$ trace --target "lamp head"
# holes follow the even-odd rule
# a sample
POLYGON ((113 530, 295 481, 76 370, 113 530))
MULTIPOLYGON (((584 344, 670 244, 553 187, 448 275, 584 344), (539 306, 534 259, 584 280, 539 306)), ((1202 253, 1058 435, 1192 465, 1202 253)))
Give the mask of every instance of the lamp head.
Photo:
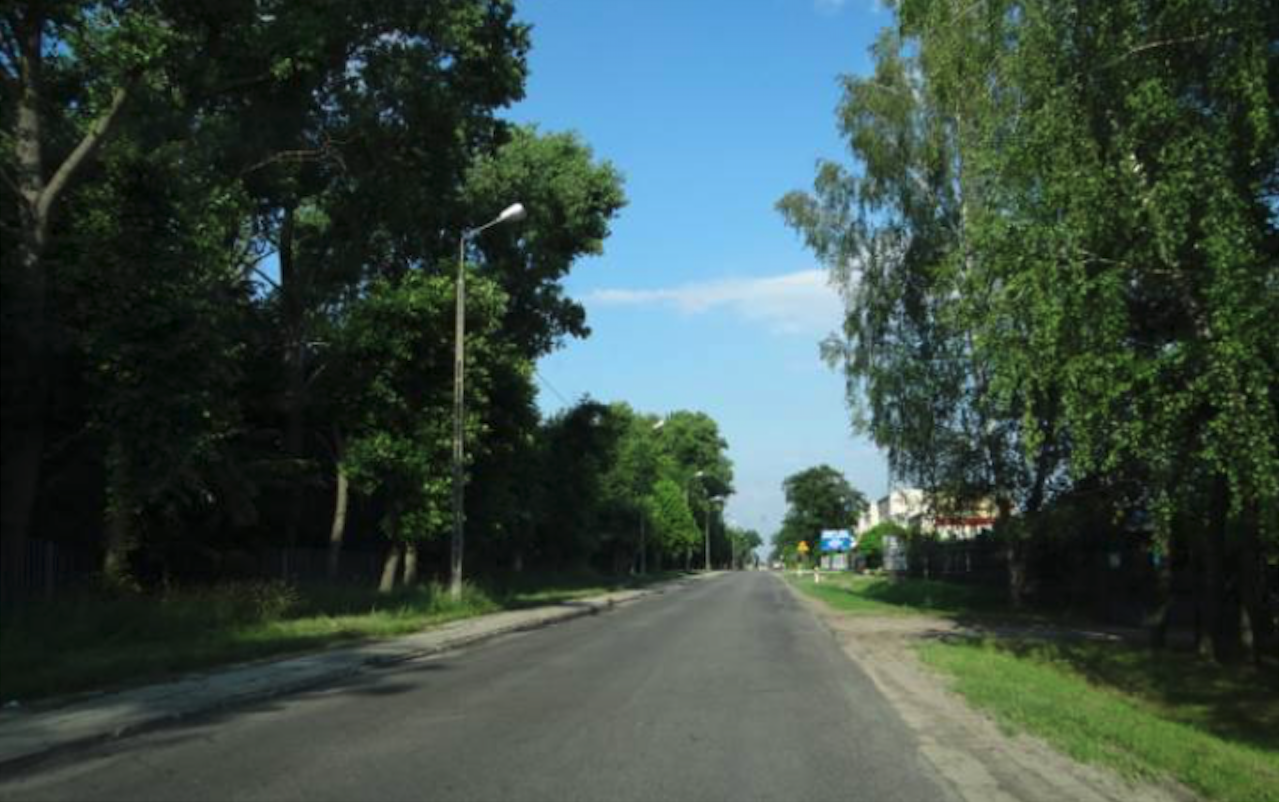
POLYGON ((496 223, 515 222, 525 219, 527 215, 526 211, 522 203, 515 203, 504 209, 497 218, 496 223))

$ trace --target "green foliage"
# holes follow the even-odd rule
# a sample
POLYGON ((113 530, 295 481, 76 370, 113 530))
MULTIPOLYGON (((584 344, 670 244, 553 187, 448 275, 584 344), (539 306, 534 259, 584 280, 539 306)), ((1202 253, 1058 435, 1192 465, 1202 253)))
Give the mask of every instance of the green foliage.
MULTIPOLYGON (((781 213, 829 268, 849 299, 844 332, 824 345, 826 358, 845 369, 856 424, 888 452, 892 473, 961 504, 993 495, 1005 512, 1035 513, 1074 484, 1106 488, 1117 505, 1153 509, 1165 541, 1176 521, 1214 533, 1191 541, 1203 564, 1215 564, 1229 531, 1240 532, 1241 549, 1275 548, 1265 515, 1279 499, 1279 346, 1269 323, 1279 312, 1276 177, 1279 173, 1279 114, 1273 10, 1262 0, 1220 6, 1126 0, 1101 6, 1075 2, 987 3, 975 11, 944 0, 906 0, 873 49, 874 75, 846 78, 837 121, 856 165, 820 164, 811 194, 791 193, 778 203, 781 213)), ((1222 594, 1233 578, 1212 576, 1202 585, 1201 602, 1219 641, 1226 640, 1239 612, 1222 594)), ((1255 618, 1262 618, 1261 583, 1245 577, 1255 618)), ((1004 534, 1036 536, 1032 528, 1003 524, 1004 534)))
MULTIPOLYGON (((446 277, 413 272, 398 280, 381 280, 373 284, 364 298, 351 308, 349 320, 341 333, 344 367, 350 380, 347 467, 354 487, 365 494, 385 493, 390 500, 381 526, 390 538, 418 540, 442 535, 450 526, 452 423, 452 344, 436 334, 448 329, 454 314, 454 283, 446 277)), ((468 369, 466 429, 471 443, 480 440, 491 376, 504 359, 514 359, 509 349, 492 341, 503 311, 504 295, 491 283, 475 278, 469 284, 467 302, 467 351, 474 368, 468 369)))
POLYGON ((892 521, 884 521, 872 527, 858 537, 855 551, 864 556, 868 568, 877 568, 883 565, 883 541, 886 536, 896 537, 904 545, 909 535, 908 529, 892 521))
POLYGON ((459 601, 438 584, 427 584, 386 594, 351 585, 291 584, 276 581, 222 582, 215 586, 168 587, 154 593, 102 596, 88 593, 63 596, 51 602, 6 608, 0 622, 0 698, 22 700, 152 682, 186 672, 362 639, 396 637, 452 620, 509 609, 555 604, 673 578, 671 573, 622 580, 589 572, 574 574, 529 572, 466 585, 459 601))
POLYGON ((742 529, 730 526, 727 530, 727 538, 730 544, 731 564, 734 568, 742 569, 753 565, 757 558, 756 551, 764 542, 763 538, 757 531, 749 529, 742 529))
POLYGON ((821 583, 814 583, 811 577, 787 578, 803 591, 820 599, 836 609, 846 612, 871 615, 899 615, 926 614, 965 617, 996 614, 1003 617, 1009 616, 1004 595, 985 587, 921 579, 892 579, 852 575, 824 574, 821 583))
POLYGON ((648 512, 656 542, 660 549, 672 555, 676 555, 695 547, 701 540, 696 522, 686 500, 685 491, 674 481, 664 478, 657 482, 647 500, 648 512))
POLYGON ((780 532, 773 539, 774 557, 794 552, 800 542, 806 542, 812 554, 819 550, 820 532, 825 529, 852 529, 859 514, 866 508, 865 498, 860 492, 852 488, 842 474, 830 466, 822 465, 801 471, 786 478, 783 485, 788 507, 780 532))
MULTIPOLYGON (((16 502, 9 479, 40 472, 38 494, 75 500, 49 505, 40 535, 107 543, 107 567, 130 586, 129 574, 146 566, 150 582, 177 566, 179 552, 213 567, 227 545, 321 545, 331 534, 322 515, 340 471, 361 498, 350 515, 357 539, 379 530, 397 540, 427 541, 449 527, 453 285, 459 237, 515 200, 530 210, 524 224, 494 228, 469 240, 467 402, 468 511, 481 559, 536 550, 534 534, 555 540, 554 528, 535 519, 549 508, 568 509, 568 498, 547 502, 539 472, 549 447, 534 404, 533 362, 569 337, 588 334, 583 308, 563 295, 562 281, 580 257, 598 254, 625 199, 620 174, 577 137, 512 125, 495 114, 523 96, 530 31, 506 0, 324 4, 288 0, 265 11, 255 3, 43 3, 6 7, 0 20, 9 46, 0 69, 0 169, 4 170, 2 225, 4 278, 5 551, 31 533, 10 526, 16 502), (74 151, 88 154, 57 201, 46 245, 39 245, 24 192, 56 174, 74 151), (39 120, 38 153, 18 127, 27 103, 39 120), (24 467, 10 471, 11 455, 22 453, 14 432, 35 438, 24 467), (37 32, 44 42, 33 54, 19 47, 37 32)), ((595 553, 592 529, 647 491, 617 487, 617 497, 575 523, 548 553, 595 553)), ((612 458, 579 470, 608 472, 612 458)))
POLYGON ((1271 679, 1246 670, 1226 673, 1181 656, 1152 655, 1120 644, 978 641, 966 643, 931 643, 920 648, 924 661, 954 678, 956 691, 1006 725, 1029 731, 1077 759, 1111 766, 1131 776, 1153 779, 1171 777, 1211 800, 1279 800, 1279 761, 1275 749, 1275 725, 1279 718, 1279 690, 1271 679))
POLYGON ((553 350, 565 336, 585 337, 589 332, 581 305, 565 296, 560 281, 579 257, 601 254, 610 223, 626 203, 620 174, 609 162, 594 163, 590 149, 573 133, 540 134, 532 126, 510 129, 507 140, 493 152, 478 159, 467 175, 463 201, 477 223, 514 200, 523 202, 529 218, 518 228, 496 228, 479 241, 486 274, 498 282, 510 298, 504 326, 528 359, 535 359, 553 350))
POLYGON ((458 602, 438 585, 421 586, 391 594, 379 594, 370 589, 343 587, 298 587, 278 582, 251 582, 166 590, 160 595, 124 595, 107 599, 92 595, 66 597, 49 604, 9 610, 0 626, 0 697, 23 699, 160 680, 189 671, 309 649, 344 641, 408 634, 445 621, 496 611, 499 607, 486 592, 469 585, 458 602))

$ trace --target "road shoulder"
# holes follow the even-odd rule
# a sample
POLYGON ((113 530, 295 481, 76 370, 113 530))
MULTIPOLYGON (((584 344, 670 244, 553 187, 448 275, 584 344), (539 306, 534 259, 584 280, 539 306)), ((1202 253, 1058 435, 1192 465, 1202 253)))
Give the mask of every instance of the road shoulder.
POLYGON ((540 607, 502 612, 460 620, 404 637, 375 641, 283 658, 264 660, 186 676, 177 680, 115 692, 76 697, 65 704, 42 704, 38 709, 6 709, 0 712, 0 774, 25 770, 49 758, 235 706, 294 693, 333 683, 361 672, 430 657, 508 634, 528 631, 599 613, 718 575, 708 574, 682 578, 646 588, 613 592, 594 597, 540 607))
POLYGON ((970 708, 959 696, 948 689, 944 679, 919 662, 914 646, 923 641, 957 635, 962 628, 953 621, 928 615, 892 616, 845 614, 801 592, 779 577, 780 581, 827 627, 846 655, 864 671, 917 737, 922 754, 965 800, 1077 800, 1087 802, 1185 802, 1196 798, 1189 790, 1174 784, 1136 784, 1102 767, 1081 764, 1057 752, 1041 740, 1026 734, 1008 734, 986 716, 970 708))

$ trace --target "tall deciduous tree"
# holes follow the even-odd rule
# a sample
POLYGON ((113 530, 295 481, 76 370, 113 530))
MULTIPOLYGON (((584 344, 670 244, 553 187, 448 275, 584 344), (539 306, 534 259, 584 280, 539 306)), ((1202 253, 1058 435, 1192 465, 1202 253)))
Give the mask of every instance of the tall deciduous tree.
POLYGON ((1006 521, 1016 599, 1019 537, 1054 491, 1081 482, 1161 512, 1163 536, 1179 525, 1197 558, 1202 647, 1224 661, 1239 654, 1240 605, 1248 611, 1255 644, 1273 643, 1272 619, 1264 610, 1264 554, 1273 548, 1279 427, 1274 378, 1279 357, 1267 323, 1276 314, 1276 180, 1279 164, 1275 38, 1279 22, 1264 2, 1245 0, 1220 6, 1126 0, 1112 4, 903 0, 897 7, 898 25, 876 44, 874 78, 848 80, 839 120, 859 167, 821 166, 812 196, 793 194, 780 203, 786 218, 831 267, 850 300, 845 334, 827 349, 848 370, 851 396, 866 396, 865 427, 889 452, 895 472, 956 497, 989 491, 1026 523, 1006 521))
POLYGON ((783 481, 783 488, 788 506, 781 530, 774 539, 774 551, 779 554, 793 551, 801 541, 806 542, 812 551, 816 552, 821 531, 825 529, 845 529, 853 527, 857 518, 866 507, 866 501, 863 495, 852 487, 841 473, 828 465, 819 465, 789 476, 783 481))
MULTIPOLYGON (((454 315, 453 283, 448 277, 412 272, 399 279, 382 279, 371 287, 367 296, 352 309, 350 319, 342 333, 346 367, 351 373, 344 466, 358 492, 378 495, 384 508, 379 526, 390 542, 381 586, 384 591, 394 588, 401 563, 405 584, 416 580, 418 543, 447 533, 451 523, 452 344, 438 336, 454 315)), ((476 277, 468 289, 467 349, 475 367, 468 372, 466 431, 470 443, 483 442, 482 431, 493 374, 501 362, 515 358, 511 348, 494 339, 505 299, 499 288, 476 277)))

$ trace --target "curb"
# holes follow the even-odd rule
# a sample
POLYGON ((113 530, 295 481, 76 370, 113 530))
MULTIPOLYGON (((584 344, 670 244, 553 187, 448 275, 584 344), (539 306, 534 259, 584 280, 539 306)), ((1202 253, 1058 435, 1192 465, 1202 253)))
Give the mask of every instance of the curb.
MULTIPOLYGON (((651 587, 531 609, 545 611, 545 615, 451 638, 394 654, 372 654, 350 665, 294 680, 285 679, 268 687, 227 696, 188 710, 161 712, 112 728, 104 727, 102 731, 71 738, 23 753, 0 757, 0 778, 8 779, 47 761, 93 747, 158 730, 183 721, 195 719, 236 707, 295 694, 334 683, 373 669, 385 668, 450 652, 506 635, 537 630, 569 621, 600 614, 702 579, 718 576, 717 572, 709 575, 677 578, 651 587)), ((322 652, 304 652, 281 658, 279 662, 322 652)), ((229 670, 237 667, 233 664, 221 668, 229 670)))

